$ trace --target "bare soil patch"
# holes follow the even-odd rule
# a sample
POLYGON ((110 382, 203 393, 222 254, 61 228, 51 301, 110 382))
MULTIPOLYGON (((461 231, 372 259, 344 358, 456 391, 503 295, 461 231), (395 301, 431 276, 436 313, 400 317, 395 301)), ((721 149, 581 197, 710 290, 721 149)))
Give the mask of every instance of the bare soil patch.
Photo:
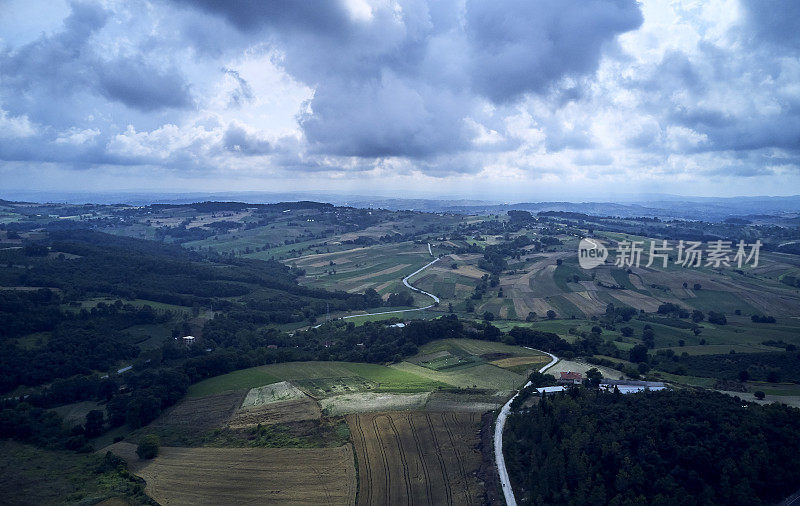
POLYGON ((260 425, 267 425, 300 421, 321 419, 322 413, 317 402, 305 396, 303 399, 275 402, 252 408, 239 410, 229 419, 228 426, 232 429, 239 429, 260 425))
POLYGON ((430 391, 413 394, 379 393, 368 393, 346 394, 327 398, 320 401, 323 410, 327 415, 336 416, 347 414, 380 411, 395 411, 420 409, 424 407, 430 395, 430 391))

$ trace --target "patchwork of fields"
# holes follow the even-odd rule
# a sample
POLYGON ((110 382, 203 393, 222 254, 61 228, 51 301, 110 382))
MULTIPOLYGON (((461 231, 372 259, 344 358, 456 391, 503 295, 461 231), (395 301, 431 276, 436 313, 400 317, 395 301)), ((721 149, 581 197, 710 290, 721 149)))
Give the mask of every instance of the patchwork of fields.
MULTIPOLYGON (((414 272, 432 260, 426 244, 404 243, 374 246, 367 248, 356 248, 328 253, 309 255, 293 258, 286 261, 306 270, 306 275, 299 280, 303 284, 315 287, 353 292, 362 292, 371 287, 382 295, 403 291, 402 278, 414 272)), ((427 302, 427 298, 422 297, 418 302, 427 302)))

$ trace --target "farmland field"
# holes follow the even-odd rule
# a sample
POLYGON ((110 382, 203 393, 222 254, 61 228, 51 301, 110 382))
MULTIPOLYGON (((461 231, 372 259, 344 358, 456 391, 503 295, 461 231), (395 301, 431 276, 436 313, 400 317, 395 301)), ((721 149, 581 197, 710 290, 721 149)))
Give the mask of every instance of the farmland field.
POLYGON ((524 367, 525 363, 534 365, 545 358, 540 352, 496 342, 492 342, 469 339, 445 339, 431 342, 421 347, 417 355, 397 364, 391 364, 391 368, 407 372, 456 387, 490 389, 510 391, 517 388, 525 382, 525 370, 534 366, 524 367), (510 358, 519 362, 509 365, 502 362, 498 365, 491 362, 510 358), (510 371, 507 367, 524 366, 510 371))
POLYGON ((145 492, 162 505, 201 504, 312 504, 354 504, 356 492, 356 477, 352 448, 348 445, 332 448, 188 448, 162 447, 157 458, 142 463, 134 454, 135 446, 128 443, 117 443, 111 449, 132 463, 133 471, 147 481, 145 492))
POLYGON ((347 417, 356 448, 359 470, 359 505, 384 504, 482 504, 482 485, 474 475, 480 463, 480 455, 475 448, 478 442, 480 414, 451 412, 431 413, 416 412, 402 413, 353 414, 347 417))
POLYGON ((300 280, 302 284, 322 288, 358 292, 362 292, 368 288, 373 288, 382 295, 403 290, 402 278, 430 262, 431 258, 426 245, 409 243, 399 243, 365 248, 358 248, 337 252, 302 256, 286 261, 306 270, 306 275, 300 280))

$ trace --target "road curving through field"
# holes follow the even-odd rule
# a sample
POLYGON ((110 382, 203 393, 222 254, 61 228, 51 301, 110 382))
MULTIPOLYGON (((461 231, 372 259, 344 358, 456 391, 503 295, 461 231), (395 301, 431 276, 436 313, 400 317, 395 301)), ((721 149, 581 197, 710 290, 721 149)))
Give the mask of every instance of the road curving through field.
MULTIPOLYGON (((421 311, 433 307, 440 302, 440 299, 436 296, 428 292, 415 287, 409 283, 409 279, 423 271, 440 260, 440 258, 436 258, 424 266, 403 278, 402 281, 404 285, 413 291, 417 292, 432 298, 434 302, 424 307, 399 310, 394 310, 379 312, 358 314, 350 315, 342 317, 341 319, 345 319, 368 316, 372 316, 389 314, 402 313, 414 311, 421 311)), ((319 324, 311 328, 318 328, 323 324, 319 324)), ((430 243, 428 243, 429 252, 432 254, 430 247, 430 243)))
MULTIPOLYGON (((516 502, 506 467, 502 446, 503 432, 507 416, 510 411, 510 405, 520 392, 517 392, 501 409, 496 421, 494 437, 494 444, 495 458, 501 485, 507 506, 516 506, 516 502)), ((548 355, 552 358, 548 364, 539 369, 540 374, 544 372, 555 364, 559 360, 556 356, 550 353, 539 350, 534 350, 548 355)), ((528 386, 532 383, 528 381, 523 388, 528 386)), ((534 348, 524 347, 532 350, 534 348)))

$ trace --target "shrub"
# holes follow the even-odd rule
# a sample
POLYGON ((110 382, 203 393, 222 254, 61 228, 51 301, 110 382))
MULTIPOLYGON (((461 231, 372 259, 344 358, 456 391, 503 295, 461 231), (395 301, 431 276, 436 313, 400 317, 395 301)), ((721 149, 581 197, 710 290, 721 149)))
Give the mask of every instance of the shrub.
POLYGON ((158 436, 154 434, 148 434, 140 439, 136 452, 140 459, 150 459, 155 458, 158 454, 160 444, 160 440, 158 436))

